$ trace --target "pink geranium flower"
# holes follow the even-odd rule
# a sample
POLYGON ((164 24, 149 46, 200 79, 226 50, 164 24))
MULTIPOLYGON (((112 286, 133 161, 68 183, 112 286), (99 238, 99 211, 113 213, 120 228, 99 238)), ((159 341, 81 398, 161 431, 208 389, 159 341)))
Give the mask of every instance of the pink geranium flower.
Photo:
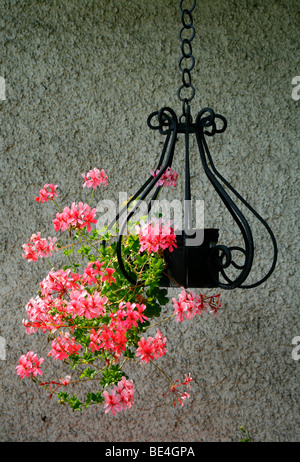
POLYGON ((70 382, 71 378, 71 376, 70 375, 66 375, 65 378, 61 378, 60 381, 61 384, 65 386, 70 382))
POLYGON ((149 253, 167 249, 171 252, 175 246, 175 248, 177 247, 176 240, 176 234, 174 233, 174 229, 171 225, 163 224, 161 219, 139 224, 136 227, 139 237, 140 246, 139 254, 146 250, 149 252, 149 253))
POLYGON ((134 404, 134 389, 132 380, 127 380, 124 375, 121 380, 118 384, 114 386, 110 394, 105 390, 103 393, 105 400, 104 408, 106 408, 105 413, 107 413, 111 410, 112 414, 115 415, 115 412, 120 412, 129 408, 134 404))
POLYGON ((22 256, 26 259, 30 261, 35 261, 39 259, 37 258, 52 256, 52 252, 58 250, 56 246, 56 237, 52 238, 48 236, 48 241, 40 236, 40 232, 36 234, 32 234, 31 238, 27 244, 23 244, 22 246, 24 250, 24 254, 22 256))
MULTIPOLYGON (((171 186, 176 187, 178 175, 178 173, 176 170, 172 171, 171 167, 167 167, 167 168, 160 178, 156 184, 158 185, 156 186, 165 186, 163 187, 171 186)), ((157 169, 155 173, 152 169, 150 173, 154 178, 157 176, 161 169, 157 169)))
POLYGON ((190 393, 186 391, 185 392, 178 390, 179 387, 184 385, 188 388, 190 388, 190 382, 193 380, 190 373, 185 375, 185 379, 183 382, 179 383, 179 379, 176 380, 174 384, 170 387, 170 389, 166 391, 163 395, 163 397, 169 392, 171 392, 173 397, 173 407, 175 407, 176 401, 177 400, 181 406, 183 406, 186 399, 190 397, 190 393))
POLYGON ((84 301, 84 309, 83 316, 87 318, 88 319, 96 318, 105 314, 106 310, 105 306, 103 306, 107 303, 108 299, 105 295, 101 297, 99 293, 94 291, 94 295, 90 295, 88 294, 84 301))
POLYGON ((63 360, 68 358, 71 354, 78 355, 78 351, 81 347, 82 346, 75 343, 75 339, 74 337, 70 338, 70 336, 69 332, 65 332, 67 333, 61 335, 61 337, 56 337, 52 342, 51 346, 52 348, 48 354, 48 356, 53 356, 55 360, 60 359, 58 360, 63 360))
POLYGON ((97 261, 93 261, 89 262, 85 270, 84 269, 83 279, 82 277, 83 282, 88 284, 89 285, 95 284, 99 283, 99 279, 103 274, 101 268, 104 264, 105 263, 97 261))
POLYGON ((34 376, 38 375, 36 374, 42 375, 42 370, 38 367, 44 362, 44 358, 42 358, 38 359, 38 356, 33 351, 29 351, 26 355, 23 355, 20 357, 18 366, 16 366, 17 373, 21 378, 28 377, 32 374, 34 376))
POLYGON ((49 184, 45 184, 43 188, 40 191, 40 195, 37 197, 35 197, 35 200, 40 203, 46 202, 48 200, 53 200, 55 195, 56 197, 57 195, 58 194, 54 191, 57 189, 58 185, 49 184))
POLYGON ((132 405, 134 405, 134 391, 133 384, 132 380, 127 380, 125 376, 123 376, 121 381, 119 381, 117 385, 113 388, 120 397, 120 401, 119 405, 121 410, 126 410, 127 408, 131 408, 132 405))
POLYGON ((153 340, 151 337, 146 340, 143 336, 140 341, 138 343, 138 347, 136 351, 136 356, 141 356, 141 361, 144 361, 145 363, 149 363, 149 361, 154 359, 154 349, 153 340))
POLYGON ((116 393, 116 390, 113 390, 110 395, 107 391, 104 391, 103 394, 105 399, 105 403, 104 408, 108 408, 105 411, 105 413, 108 413, 111 409, 112 414, 115 415, 115 412, 121 412, 120 399, 120 395, 116 393))
POLYGON ((191 378, 191 373, 187 374, 185 374, 185 380, 183 382, 184 386, 185 384, 187 388, 190 388, 190 382, 193 381, 192 376, 191 378))
POLYGON ((167 351, 166 346, 166 336, 165 338, 157 328, 157 333, 155 337, 148 337, 147 340, 143 337, 141 339, 138 343, 138 347, 136 352, 136 356, 141 356, 141 361, 147 363, 155 358, 157 359, 162 356, 166 354, 167 351))
POLYGON ((83 215, 83 222, 81 226, 81 228, 82 228, 86 227, 88 232, 92 231, 91 230, 91 224, 96 223, 97 223, 97 221, 95 217, 96 213, 96 208, 91 209, 90 206, 87 205, 85 211, 83 215))
POLYGON ((85 181, 83 185, 83 187, 87 187, 88 188, 93 187, 94 189, 101 184, 104 184, 104 186, 107 186, 107 175, 106 175, 104 170, 102 168, 101 172, 99 169, 95 168, 94 169, 89 171, 86 175, 83 172, 81 176, 83 177, 85 181))
POLYGON ((77 204, 73 201, 71 208, 65 207, 62 212, 56 214, 56 217, 53 221, 55 231, 64 231, 70 227, 76 228, 80 229, 86 227, 89 233, 91 230, 91 223, 97 223, 97 220, 95 218, 96 212, 96 208, 91 209, 89 205, 81 202, 77 204))
POLYGON ((112 268, 106 268, 105 271, 106 275, 103 276, 102 279, 103 282, 107 280, 109 284, 110 286, 111 284, 111 282, 116 282, 116 279, 111 275, 116 271, 112 268))
POLYGON ((220 294, 215 295, 211 296, 207 296, 200 294, 196 294, 192 291, 186 291, 183 287, 178 297, 178 301, 176 298, 172 298, 174 309, 174 315, 176 315, 176 321, 182 322, 185 319, 192 319, 196 315, 200 315, 204 312, 205 313, 212 313, 214 318, 217 316, 219 308, 222 306, 220 300, 220 294), (208 311, 209 307, 211 309, 208 311))

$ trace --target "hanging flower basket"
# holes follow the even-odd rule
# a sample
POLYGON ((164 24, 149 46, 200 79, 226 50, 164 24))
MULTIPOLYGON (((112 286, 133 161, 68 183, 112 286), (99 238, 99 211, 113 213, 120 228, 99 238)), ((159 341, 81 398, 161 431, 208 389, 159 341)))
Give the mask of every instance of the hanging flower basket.
MULTIPOLYGON (((194 288, 253 288, 263 283, 274 272, 277 256, 277 246, 275 238, 269 226, 216 169, 209 151, 206 138, 226 130, 226 119, 209 108, 203 108, 198 114, 194 123, 190 110, 190 104, 196 92, 191 82, 191 72, 195 64, 191 43, 195 34, 191 12, 195 9, 195 0, 190 9, 182 8, 182 0, 179 5, 181 14, 182 26, 179 36, 181 43, 182 57, 178 63, 182 74, 182 84, 178 91, 183 113, 178 119, 172 108, 164 107, 148 116, 148 126, 166 137, 159 163, 145 183, 128 203, 129 207, 136 199, 143 200, 155 189, 151 202, 156 200, 162 187, 175 186, 178 174, 171 169, 178 135, 183 133, 185 140, 185 202, 191 201, 189 138, 195 135, 203 169, 210 182, 240 230, 245 247, 218 245, 218 229, 205 229, 203 242, 193 246, 187 245, 185 233, 176 235, 173 224, 164 222, 164 217, 144 223, 137 220, 127 232, 110 226, 100 231, 96 229, 96 208, 90 208, 95 190, 102 185, 107 186, 107 175, 96 168, 83 175, 85 188, 93 188, 89 203, 73 202, 70 206, 57 203, 57 185, 45 184, 36 200, 38 204, 51 201, 59 210, 52 220, 57 237, 45 239, 38 233, 32 235, 27 244, 23 245, 25 259, 32 262, 46 257, 51 269, 43 278, 35 295, 26 305, 27 319, 22 322, 28 334, 44 334, 51 347, 47 355, 55 361, 62 361, 69 369, 69 375, 41 381, 44 360, 32 351, 22 355, 15 369, 21 378, 27 377, 48 390, 50 397, 57 395, 58 403, 69 404, 73 410, 80 410, 94 404, 103 404, 106 413, 110 411, 114 414, 130 408, 134 405, 134 384, 125 371, 127 362, 150 364, 162 373, 170 385, 161 397, 171 392, 174 406, 177 401, 182 406, 189 396, 192 378, 189 372, 181 379, 172 379, 156 362, 167 353, 167 340, 160 329, 166 321, 187 322, 204 314, 216 316, 221 306, 219 295, 208 295, 190 290, 194 288), (254 242, 248 222, 221 183, 237 198, 241 201, 264 226, 271 238, 274 252, 271 267, 264 277, 252 284, 244 284, 251 270, 254 256, 254 242), (94 391, 81 396, 73 393, 76 386, 87 381, 94 384, 94 391), (67 260, 64 266, 57 268, 48 259, 57 251, 62 251, 67 260), (224 272, 231 265, 240 273, 233 280, 224 272), (166 287, 178 286, 178 295, 170 300, 166 287), (244 257, 244 264, 237 264, 232 256, 233 250, 244 257), (165 319, 160 319, 163 306, 173 306, 172 313, 165 313, 165 319), (184 59, 191 60, 190 67, 184 67, 184 59), (189 38, 182 38, 183 32, 190 32, 189 38), (147 335, 147 331, 155 327, 154 333, 147 335), (219 272, 225 281, 219 283, 219 272), (189 97, 183 94, 188 89, 189 97)), ((190 230, 191 215, 186 220, 190 230)), ((133 216, 133 210, 128 217, 127 224, 133 216)))

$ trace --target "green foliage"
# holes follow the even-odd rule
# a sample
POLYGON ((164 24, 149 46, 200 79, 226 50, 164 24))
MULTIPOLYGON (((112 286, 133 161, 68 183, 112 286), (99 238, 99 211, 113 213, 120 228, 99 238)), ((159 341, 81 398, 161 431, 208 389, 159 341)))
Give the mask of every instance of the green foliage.
POLYGON ((241 425, 240 429, 243 433, 247 433, 247 438, 242 439, 241 442, 251 442, 251 436, 249 430, 246 428, 248 427, 242 426, 241 425))
POLYGON ((104 398, 102 392, 103 391, 100 391, 95 394, 96 393, 87 393, 87 397, 86 400, 85 405, 86 409, 90 404, 100 404, 104 402, 104 398))
POLYGON ((91 252, 91 248, 89 246, 85 245, 78 249, 78 253, 83 255, 86 256, 91 252))
POLYGON ((77 410, 80 411, 81 411, 81 406, 85 403, 82 403, 74 394, 71 398, 70 395, 68 393, 64 392, 59 392, 58 394, 57 392, 58 402, 60 404, 64 404, 68 403, 73 411, 73 412, 77 410))
POLYGON ((120 368, 118 364, 114 365, 112 365, 108 368, 104 369, 100 383, 103 387, 104 388, 108 387, 109 385, 113 385, 118 383, 122 378, 122 376, 125 376, 128 380, 128 377, 120 368))
POLYGON ((93 379, 97 373, 97 371, 92 369, 88 367, 89 368, 86 368, 82 374, 81 374, 79 378, 82 378, 87 377, 91 379, 93 379))

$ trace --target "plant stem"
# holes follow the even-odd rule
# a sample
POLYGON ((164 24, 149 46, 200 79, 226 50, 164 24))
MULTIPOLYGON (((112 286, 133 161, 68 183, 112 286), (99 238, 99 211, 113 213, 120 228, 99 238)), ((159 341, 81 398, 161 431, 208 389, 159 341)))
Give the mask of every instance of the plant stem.
POLYGON ((167 379, 170 383, 172 387, 173 385, 173 383, 169 376, 158 366, 150 359, 149 358, 150 363, 154 365, 167 379))
POLYGON ((53 198, 52 200, 53 202, 62 213, 63 211, 59 206, 53 198))
POLYGON ((92 201, 95 189, 93 187, 93 189, 90 200, 89 205, 90 206, 92 201))
POLYGON ((83 231, 79 230, 79 234, 87 241, 85 242, 89 242, 87 243, 96 250, 99 255, 101 255, 101 252, 92 244, 90 240, 88 240, 82 232, 83 231))
POLYGON ((166 321, 171 318, 175 316, 175 314, 173 314, 168 317, 158 322, 147 327, 146 329, 148 329, 157 325, 166 321))
POLYGON ((75 262, 74 246, 73 243, 72 234, 71 230, 69 228, 69 235, 72 247, 72 252, 73 266, 75 262))
POLYGON ((45 257, 51 269, 52 269, 52 266, 48 258, 49 257, 45 257))

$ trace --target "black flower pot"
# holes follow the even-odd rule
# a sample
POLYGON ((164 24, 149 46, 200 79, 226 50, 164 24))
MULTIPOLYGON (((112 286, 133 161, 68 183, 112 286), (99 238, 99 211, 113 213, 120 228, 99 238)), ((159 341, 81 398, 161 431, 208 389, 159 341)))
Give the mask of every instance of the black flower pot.
POLYGON ((217 253, 214 249, 218 241, 219 229, 205 229, 203 241, 201 245, 193 246, 187 245, 183 233, 177 235, 176 242, 177 246, 171 253, 168 249, 164 252, 164 256, 166 263, 166 268, 162 277, 160 287, 169 287, 179 285, 185 288, 211 288, 218 287, 219 275, 218 265, 216 261, 217 253))

